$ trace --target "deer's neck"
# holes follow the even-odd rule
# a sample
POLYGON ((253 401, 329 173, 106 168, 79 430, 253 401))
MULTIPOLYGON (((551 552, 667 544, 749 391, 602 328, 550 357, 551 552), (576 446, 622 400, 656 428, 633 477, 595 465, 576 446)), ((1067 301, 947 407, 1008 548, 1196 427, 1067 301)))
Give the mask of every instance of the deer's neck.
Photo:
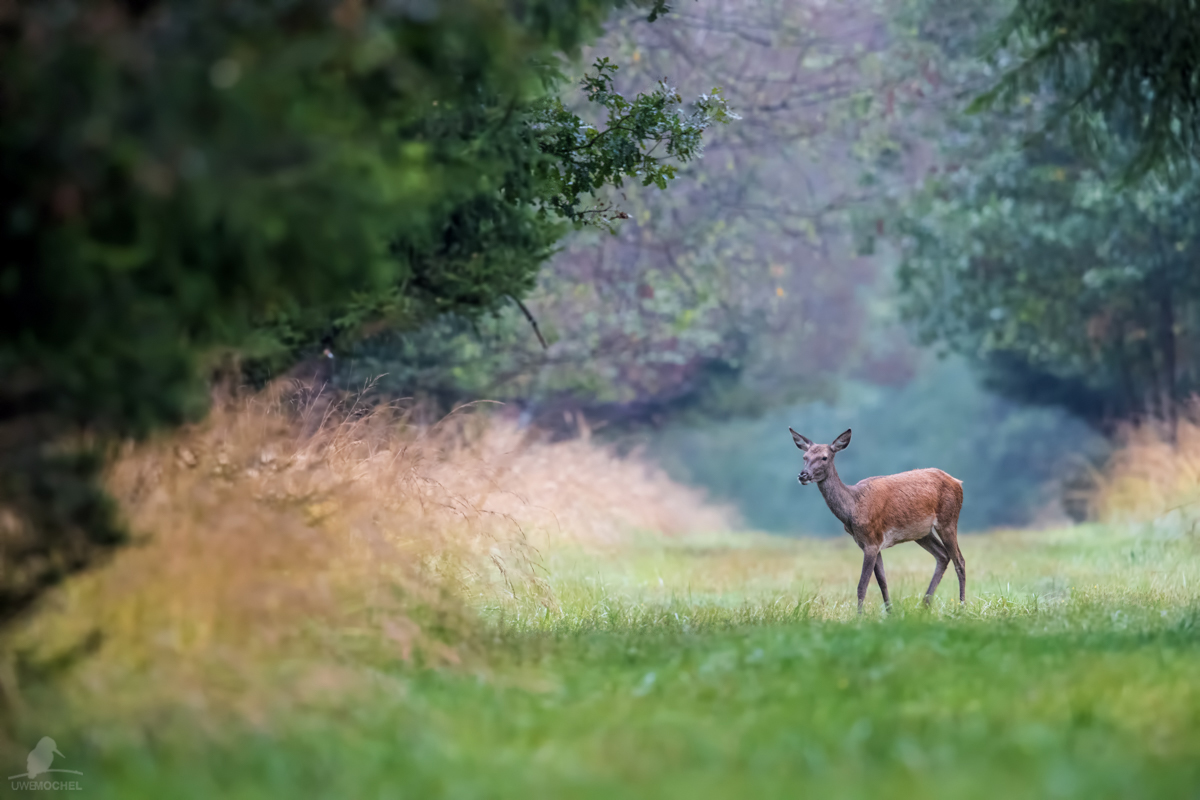
POLYGON ((829 508, 844 525, 849 525, 856 503, 856 497, 855 490, 845 484, 840 477, 832 462, 829 466, 826 479, 817 484, 829 508))

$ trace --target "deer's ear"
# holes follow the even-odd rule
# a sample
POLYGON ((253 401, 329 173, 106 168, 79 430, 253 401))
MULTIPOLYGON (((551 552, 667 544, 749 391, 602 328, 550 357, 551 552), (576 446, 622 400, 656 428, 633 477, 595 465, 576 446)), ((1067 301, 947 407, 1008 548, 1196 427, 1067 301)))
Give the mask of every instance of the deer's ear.
POLYGON ((851 430, 849 429, 833 440, 830 446, 833 452, 838 452, 844 449, 849 445, 851 438, 851 430))
POLYGON ((797 447, 802 451, 806 451, 813 445, 812 441, 801 435, 793 429, 789 427, 789 430, 797 447))

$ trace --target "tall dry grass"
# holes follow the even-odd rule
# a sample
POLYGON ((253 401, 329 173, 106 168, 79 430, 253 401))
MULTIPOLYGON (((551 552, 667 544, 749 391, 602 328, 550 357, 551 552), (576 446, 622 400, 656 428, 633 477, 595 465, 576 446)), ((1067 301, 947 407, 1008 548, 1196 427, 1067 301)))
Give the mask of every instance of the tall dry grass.
POLYGON ((1118 443, 1105 468, 1098 476, 1090 499, 1092 514, 1102 521, 1122 523, 1152 520, 1176 511, 1187 517, 1200 516, 1200 397, 1179 410, 1175 443, 1164 434, 1164 426, 1154 422, 1127 425, 1118 433, 1118 443))
POLYGON ((28 664, 52 663, 92 642, 98 649, 81 660, 71 690, 113 702, 146 703, 155 692, 201 704, 260 697, 264 682, 332 686, 349 668, 375 658, 451 664, 471 655, 472 603, 494 592, 531 593, 551 612, 558 601, 539 573, 540 549, 562 540, 601 547, 642 531, 671 535, 729 527, 731 515, 647 464, 586 441, 549 442, 478 409, 463 409, 433 425, 421 425, 397 409, 312 405, 298 412, 283 400, 257 397, 224 401, 200 424, 126 449, 112 466, 109 483, 137 540, 100 569, 71 580, 16 635, 13 644, 28 664), (297 663, 293 683, 275 668, 297 663))

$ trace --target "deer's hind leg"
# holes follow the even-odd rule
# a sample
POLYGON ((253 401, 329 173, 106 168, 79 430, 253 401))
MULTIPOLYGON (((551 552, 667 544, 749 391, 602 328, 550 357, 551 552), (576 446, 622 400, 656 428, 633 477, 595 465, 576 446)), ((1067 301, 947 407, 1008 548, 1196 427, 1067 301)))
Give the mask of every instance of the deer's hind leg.
POLYGON ((947 555, 954 565, 960 587, 960 603, 965 603, 965 588, 966 584, 965 561, 957 540, 957 511, 952 515, 948 514, 940 515, 936 529, 937 535, 941 538, 943 546, 947 555))
POLYGON ((914 541, 936 558, 935 570, 923 602, 928 605, 937 589, 950 562, 950 558, 941 542, 932 533, 914 541))
POLYGON ((957 539, 956 524, 951 524, 947 529, 943 538, 948 554, 954 565, 960 588, 960 603, 965 603, 965 589, 966 585, 965 560, 958 545, 957 539))

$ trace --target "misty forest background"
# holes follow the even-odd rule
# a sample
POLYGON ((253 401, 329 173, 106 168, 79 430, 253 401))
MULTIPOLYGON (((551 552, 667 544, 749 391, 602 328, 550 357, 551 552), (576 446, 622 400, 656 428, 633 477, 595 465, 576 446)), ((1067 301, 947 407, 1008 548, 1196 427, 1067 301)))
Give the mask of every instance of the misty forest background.
MULTIPOLYGON (((595 433, 627 447, 642 447, 679 480, 704 487, 714 499, 735 504, 750 527, 778 533, 841 534, 817 493, 797 490, 795 451, 785 430, 790 424, 823 441, 853 425, 857 446, 843 456, 844 474, 856 478, 936 464, 976 487, 962 519, 970 531, 1085 515, 1078 489, 1102 458, 1112 423, 1144 411, 1143 397, 1123 398, 1074 353, 1040 359, 1034 342, 1045 332, 1023 330, 1024 342, 996 341, 984 325, 944 332, 925 307, 922 280, 970 251, 970 241, 939 241, 940 252, 919 251, 912 226, 934 224, 922 204, 948 190, 959 193, 955 214, 973 215, 977 182, 1018 170, 1025 138, 1047 120, 1027 110, 1008 119, 963 120, 962 110, 1001 73, 978 59, 1005 12, 992 4, 764 3, 681 3, 666 24, 649 24, 636 12, 624 14, 582 58, 602 53, 621 66, 617 86, 630 94, 666 75, 687 97, 719 86, 740 120, 705 131, 704 158, 685 166, 667 193, 631 185, 605 196, 630 216, 610 226, 575 231, 546 263, 526 303, 551 343, 543 351, 520 310, 510 306, 479 320, 449 313, 415 330, 394 330, 342 349, 331 380, 347 391, 369 384, 384 395, 432 399, 441 410, 482 397, 501 400, 522 420, 565 437, 595 433), (1005 153, 1008 163, 965 171, 984 151, 1005 153)), ((1029 272, 1093 268, 1078 252, 1014 255, 1014 267, 1029 272)), ((1003 222, 1014 241, 1028 236, 1016 219, 1003 222)), ((1014 305, 1028 303, 1037 289, 1013 297, 1014 305)))
POLYGON ((1006 109, 966 115, 967 107, 1005 75, 1007 53, 990 51, 1011 9, 991 3, 852 3, 690 3, 678 5, 666 24, 649 24, 636 11, 619 17, 582 59, 601 53, 621 66, 616 85, 629 94, 665 75, 688 97, 718 85, 740 119, 705 131, 704 158, 686 165, 667 193, 632 185, 604 196, 630 218, 573 232, 546 263, 526 303, 551 343, 543 351, 520 310, 510 306, 479 320, 449 313, 415 330, 394 330, 340 350, 333 380, 346 391, 368 384, 386 395, 433 399, 442 410, 479 397, 501 399, 520 420, 565 437, 595 433, 628 448, 642 447, 677 478, 736 506, 750 527, 778 533, 841 534, 817 493, 796 490, 796 453, 784 431, 789 424, 823 441, 852 426, 858 445, 843 456, 843 472, 852 479, 937 464, 973 487, 962 521, 968 531, 1086 517, 1086 488, 1120 422, 1168 414, 1195 386, 1186 348, 1197 289, 1187 180, 1169 190, 1152 175, 1134 192, 1120 184, 1126 159, 1089 150, 1058 116, 1053 88, 1022 91, 1006 109), (1174 306, 1166 340, 1159 323, 1164 295, 1174 306))
POLYGON ((840 1, 576 2, 395 4, 358 2, 184 3, 163 2, 0 4, 3 208, 0 278, 0 490, 3 494, 3 613, 8 617, 127 536, 99 478, 120 442, 204 416, 214 386, 261 388, 282 375, 377 402, 411 404, 427 420, 479 399, 503 402, 494 412, 559 439, 596 437, 652 455, 675 477, 737 506, 749 527, 786 534, 839 532, 816 492, 799 491, 787 424, 822 442, 855 428, 841 471, 850 479, 935 464, 967 482, 966 530, 1086 516, 1085 485, 1123 422, 1151 419, 1173 438, 1178 407, 1196 388, 1198 257, 1191 32, 1186 3, 1138 10, 1119 4, 840 1), (1155 46, 1142 49, 1104 33, 1124 26, 1155 46))

